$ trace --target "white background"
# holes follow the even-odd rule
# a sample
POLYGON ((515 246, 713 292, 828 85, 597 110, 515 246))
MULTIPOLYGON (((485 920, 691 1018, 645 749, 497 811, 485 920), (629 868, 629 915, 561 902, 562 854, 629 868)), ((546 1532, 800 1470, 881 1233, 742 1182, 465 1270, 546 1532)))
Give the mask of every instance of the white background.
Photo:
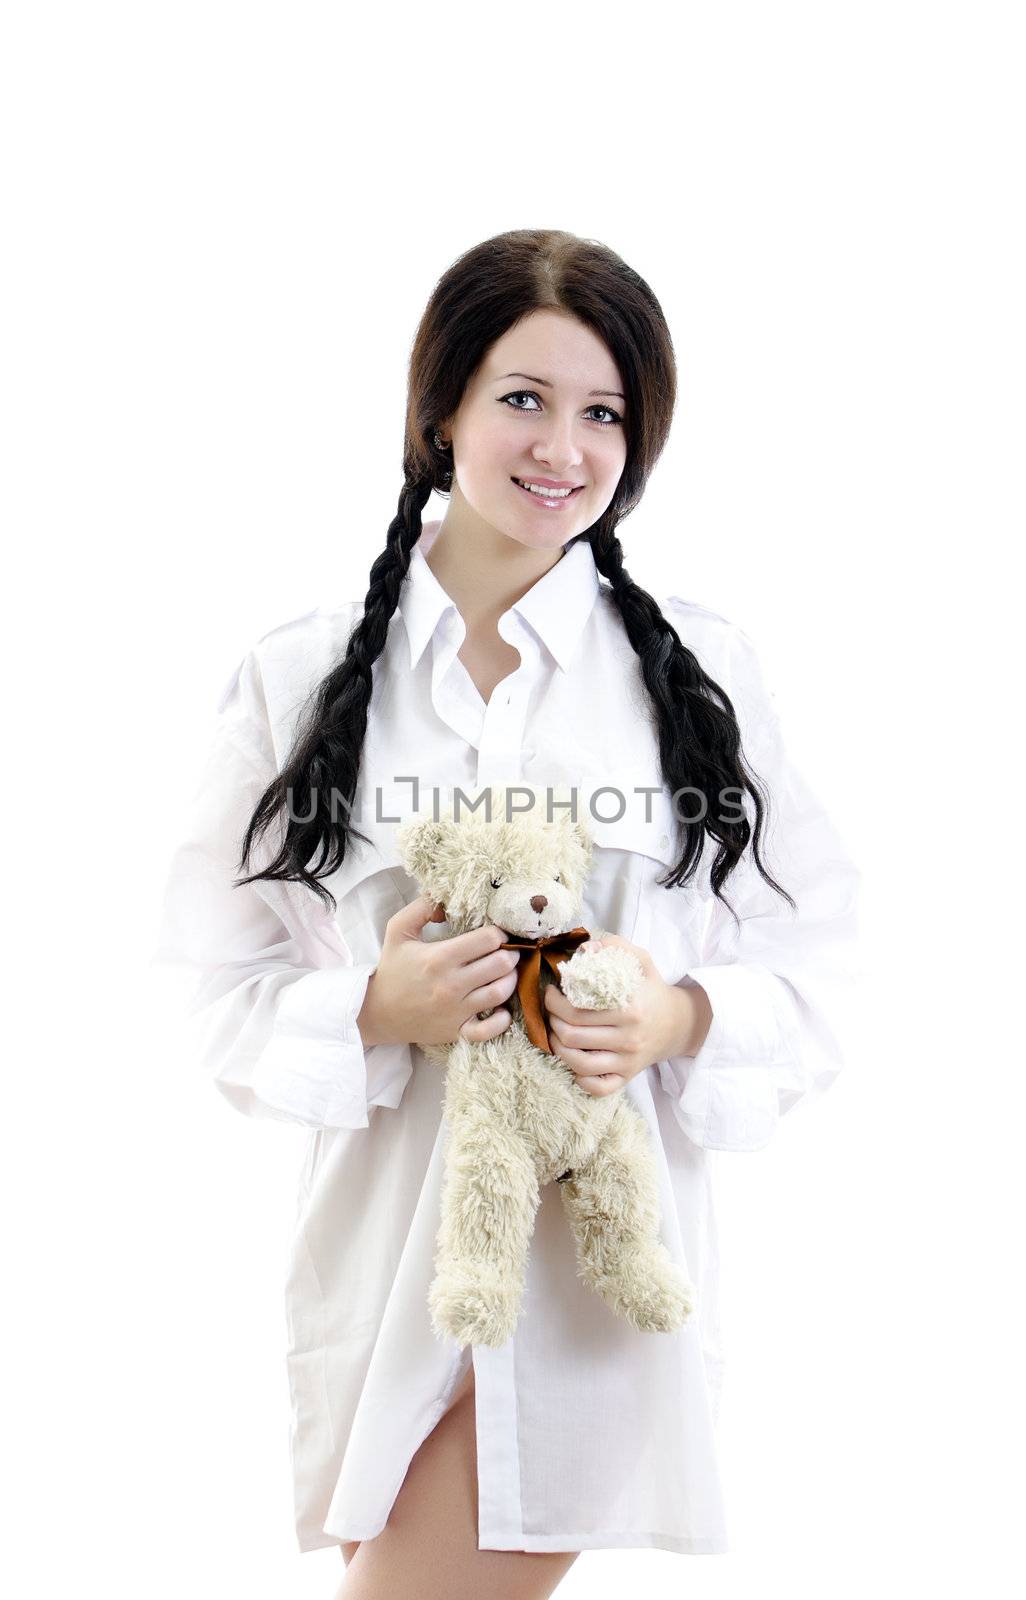
POLYGON ((581 1555, 559 1594, 693 1596, 1021 1593, 1022 1468, 1021 549, 1023 538, 1023 54, 1013 5, 931 3, 374 7, 218 3, 56 5, 37 0, 2 25, 2 331, 9 986, 5 1007, 5 1558, 20 1565, 11 1593, 331 1599, 343 1572, 335 1549, 298 1555, 292 1529, 282 1285, 303 1131, 241 1118, 184 1061, 147 969, 163 875, 225 679, 265 630, 319 605, 360 597, 398 501, 408 347, 432 284, 462 249, 510 226, 559 226, 610 244, 648 280, 664 306, 679 357, 680 397, 672 435, 641 506, 621 529, 629 570, 646 588, 699 601, 738 622, 758 645, 793 747, 864 867, 864 1035, 830 1095, 789 1117, 766 1152, 717 1157, 728 1364, 721 1445, 735 1552, 720 1558, 609 1550, 581 1555))

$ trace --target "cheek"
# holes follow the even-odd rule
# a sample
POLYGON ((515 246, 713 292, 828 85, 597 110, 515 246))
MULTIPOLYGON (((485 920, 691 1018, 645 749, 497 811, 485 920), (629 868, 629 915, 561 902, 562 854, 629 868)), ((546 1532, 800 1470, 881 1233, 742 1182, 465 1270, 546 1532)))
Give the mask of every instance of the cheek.
POLYGON ((568 925, 572 920, 576 921, 579 915, 580 907, 578 898, 571 889, 563 885, 553 885, 549 896, 553 904, 557 907, 562 921, 568 925))
POLYGON ((487 909, 488 919, 501 927, 523 906, 523 895, 516 890, 503 886, 499 890, 490 892, 487 909))
POLYGON ((616 436, 605 441, 605 447, 599 457, 604 484, 611 493, 616 487, 626 463, 626 446, 624 436, 620 429, 611 430, 616 436))
POLYGON ((523 452, 523 442, 515 425, 498 413, 494 418, 486 413, 484 417, 478 417, 473 420, 464 438, 461 453, 464 459, 464 471, 470 475, 492 471, 498 467, 508 471, 523 452))

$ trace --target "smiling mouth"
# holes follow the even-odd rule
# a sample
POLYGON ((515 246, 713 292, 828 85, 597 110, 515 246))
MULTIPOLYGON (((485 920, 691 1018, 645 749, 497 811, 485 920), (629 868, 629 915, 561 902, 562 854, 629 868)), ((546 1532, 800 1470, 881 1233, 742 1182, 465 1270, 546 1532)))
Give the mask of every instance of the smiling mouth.
POLYGON ((512 476, 511 481, 532 497, 544 503, 564 503, 574 498, 577 493, 582 492, 583 486, 576 486, 569 490, 564 489, 552 490, 539 485, 529 486, 527 482, 512 476))

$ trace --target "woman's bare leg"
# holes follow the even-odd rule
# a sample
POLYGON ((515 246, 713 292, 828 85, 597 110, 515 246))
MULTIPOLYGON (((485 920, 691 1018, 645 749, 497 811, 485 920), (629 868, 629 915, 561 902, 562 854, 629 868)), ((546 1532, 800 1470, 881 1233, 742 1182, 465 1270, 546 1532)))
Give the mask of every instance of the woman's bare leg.
MULTIPOLYGON (((460 1381, 450 1401, 447 1410, 452 1408, 456 1403, 473 1392, 474 1382, 474 1372, 472 1359, 467 1370, 460 1381)), ((342 1556, 347 1569, 362 1541, 351 1542, 343 1542, 340 1546, 342 1556)))
POLYGON ((342 1546, 347 1572, 336 1600, 482 1600, 547 1600, 576 1558, 578 1552, 479 1551, 477 1543, 477 1464, 473 1366, 472 1361, 448 1408, 413 1457, 384 1529, 376 1538, 342 1546))

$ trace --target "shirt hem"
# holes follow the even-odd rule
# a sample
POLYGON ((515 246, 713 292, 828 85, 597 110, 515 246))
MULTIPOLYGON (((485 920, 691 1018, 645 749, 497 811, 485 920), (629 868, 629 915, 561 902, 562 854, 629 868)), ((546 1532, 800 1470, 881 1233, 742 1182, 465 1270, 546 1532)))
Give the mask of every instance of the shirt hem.
POLYGON ((613 1532, 594 1534, 574 1534, 519 1535, 515 1542, 500 1534, 479 1536, 478 1549, 517 1550, 527 1552, 554 1552, 609 1548, 660 1548, 679 1554, 709 1554, 730 1553, 726 1537, 707 1536, 682 1537, 660 1533, 613 1532))
MULTIPOLYGON (((692 1555, 732 1553, 732 1548, 725 1534, 685 1537, 657 1532, 619 1532, 592 1534, 567 1533, 542 1535, 489 1533, 482 1531, 478 1539, 478 1550, 513 1550, 528 1553, 566 1552, 613 1548, 655 1548, 678 1554, 692 1555)), ((372 1532, 362 1533, 348 1530, 343 1534, 310 1534, 300 1540, 300 1554, 329 1546, 375 1538, 383 1529, 377 1528, 372 1532)))

